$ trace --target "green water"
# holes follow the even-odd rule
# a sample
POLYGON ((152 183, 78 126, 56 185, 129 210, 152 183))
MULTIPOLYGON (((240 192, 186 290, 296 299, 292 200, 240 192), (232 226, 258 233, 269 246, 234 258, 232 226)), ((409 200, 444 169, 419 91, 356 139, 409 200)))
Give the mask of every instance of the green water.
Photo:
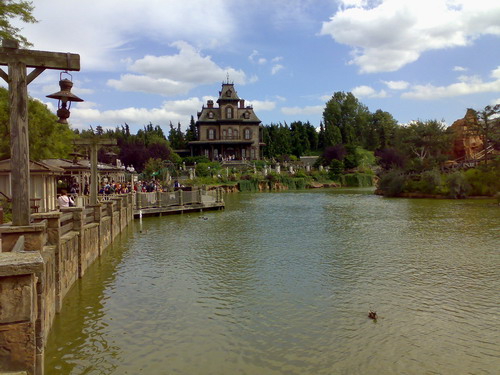
POLYGON ((47 374, 153 374, 218 375, 249 374, 262 375, 285 374, 497 374, 500 367, 500 209, 490 200, 422 200, 388 199, 372 195, 370 190, 324 190, 307 192, 240 194, 226 195, 226 210, 157 218, 145 218, 141 224, 137 221, 107 251, 69 293, 49 337, 45 361, 47 374), (367 318, 367 311, 374 308, 381 318, 375 322, 367 318))

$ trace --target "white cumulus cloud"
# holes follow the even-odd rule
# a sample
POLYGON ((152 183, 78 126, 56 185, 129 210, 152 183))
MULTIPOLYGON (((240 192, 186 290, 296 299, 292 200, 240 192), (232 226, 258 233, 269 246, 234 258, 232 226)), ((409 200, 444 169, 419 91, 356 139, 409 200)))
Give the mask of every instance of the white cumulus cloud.
POLYGON ((175 124, 179 121, 185 129, 189 124, 190 117, 202 108, 208 97, 202 100, 194 97, 183 100, 164 101, 160 107, 154 108, 144 108, 130 107, 112 110, 106 110, 102 111, 89 105, 83 106, 79 105, 71 111, 70 123, 77 128, 86 128, 90 125, 114 126, 126 123, 140 127, 150 122, 164 126, 168 125, 171 121, 175 124))
POLYGON ((404 66, 417 60, 424 51, 448 48, 470 45, 479 36, 488 34, 500 36, 500 2, 488 0, 381 0, 376 3, 352 0, 348 1, 344 0, 344 5, 328 21, 323 23, 320 34, 331 36, 336 42, 352 46, 352 64, 358 65, 361 73, 388 72, 397 70, 404 66))
POLYGON ((389 89, 396 90, 404 90, 408 88, 409 84, 409 82, 404 81, 400 80, 402 81, 381 81, 385 84, 386 84, 389 89))
POLYGON ((274 75, 284 68, 284 66, 280 64, 277 64, 273 66, 271 70, 271 74, 274 75))
POLYGON ((359 98, 365 97, 372 98, 382 98, 387 97, 387 93, 385 90, 381 90, 378 92, 370 86, 362 85, 363 86, 358 86, 352 89, 351 91, 353 95, 359 98))
POLYGON ((458 82, 445 86, 435 86, 431 84, 413 86, 410 91, 402 94, 403 99, 404 98, 426 100, 430 100, 448 97, 491 92, 500 92, 500 66, 491 72, 491 77, 494 79, 486 82, 477 76, 460 76, 458 82))
POLYGON ((195 86, 222 81, 228 74, 235 83, 244 85, 248 81, 244 72, 230 67, 221 67, 214 62, 210 56, 204 56, 192 46, 185 42, 179 41, 171 44, 179 49, 179 53, 174 55, 158 56, 148 55, 130 64, 129 69, 132 73, 123 74, 119 79, 108 80, 108 85, 122 91, 133 91, 159 94, 169 96, 188 93, 195 86))

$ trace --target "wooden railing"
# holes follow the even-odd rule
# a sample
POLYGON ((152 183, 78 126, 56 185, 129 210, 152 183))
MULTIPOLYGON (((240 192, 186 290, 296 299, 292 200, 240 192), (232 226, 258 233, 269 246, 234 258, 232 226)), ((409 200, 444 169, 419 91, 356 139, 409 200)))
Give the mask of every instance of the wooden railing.
POLYGON ((160 192, 138 193, 134 194, 135 202, 134 206, 136 209, 155 208, 200 204, 212 202, 222 202, 222 192, 218 190, 208 191, 200 189, 201 190, 186 191, 180 190, 173 192, 160 192))

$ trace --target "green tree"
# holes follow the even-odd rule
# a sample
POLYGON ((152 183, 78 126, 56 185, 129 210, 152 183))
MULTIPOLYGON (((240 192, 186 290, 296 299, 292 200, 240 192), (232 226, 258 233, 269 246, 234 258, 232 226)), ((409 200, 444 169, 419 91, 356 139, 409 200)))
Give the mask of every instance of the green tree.
POLYGON ((185 135, 186 142, 196 141, 198 138, 196 124, 193 116, 191 116, 190 123, 188 128, 186 132, 186 137, 185 135))
POLYGON ((326 104, 323 114, 323 118, 325 129, 325 147, 334 145, 338 143, 364 145, 364 140, 370 117, 370 113, 367 107, 358 101, 358 99, 351 93, 339 92, 335 92, 330 100, 326 104), (341 139, 339 143, 338 132, 336 128, 340 131, 341 139))
MULTIPOLYGON (((69 153, 73 150, 72 140, 75 136, 67 124, 61 124, 57 122, 58 118, 41 102, 32 98, 28 98, 28 118, 29 140, 29 147, 30 159, 35 160, 39 160, 49 158, 55 158, 68 157, 69 153)), ((10 157, 10 139, 9 116, 9 97, 7 89, 0 88, 0 159, 6 159, 10 157)))
POLYGON ((181 125, 179 122, 177 128, 174 128, 173 124, 171 122, 170 124, 170 130, 168 138, 169 143, 170 141, 170 146, 175 150, 183 149, 186 147, 186 143, 184 134, 181 129, 181 125))
POLYGON ((500 103, 493 106, 489 105, 482 110, 478 111, 474 111, 478 117, 478 121, 475 129, 474 130, 478 133, 481 138, 483 142, 483 147, 485 162, 485 164, 488 164, 488 154, 487 149, 491 146, 496 146, 500 145, 500 122, 498 118, 500 114, 500 103))
POLYGON ((430 120, 426 121, 416 121, 405 127, 400 128, 402 142, 405 152, 403 153, 413 158, 413 169, 419 171, 431 169, 437 166, 446 159, 451 145, 451 135, 447 132, 443 123, 436 120, 430 120))
POLYGON ((33 46, 24 36, 20 34, 21 29, 13 26, 10 20, 14 18, 18 18, 25 23, 34 23, 38 22, 32 14, 34 8, 31 1, 7 0, 2 0, 0 3, 0 39, 12 39, 18 41, 22 46, 26 47, 33 46))
POLYGON ((378 109, 371 116, 368 126, 365 143, 365 148, 372 151, 384 149, 393 146, 396 130, 398 126, 397 122, 390 113, 378 109))

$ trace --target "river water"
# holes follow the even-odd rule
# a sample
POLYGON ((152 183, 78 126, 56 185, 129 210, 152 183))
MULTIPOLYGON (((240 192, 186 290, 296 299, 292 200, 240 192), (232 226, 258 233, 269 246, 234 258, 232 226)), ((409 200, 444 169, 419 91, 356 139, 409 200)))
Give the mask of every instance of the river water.
POLYGON ((371 190, 338 189, 305 192, 237 194, 225 196, 227 210, 143 219, 142 224, 137 221, 116 241, 69 293, 49 335, 45 361, 45 374, 115 374, 249 375, 300 374, 498 374, 500 366, 500 208, 490 200, 425 200, 389 199, 373 195, 371 190), (380 319, 373 321, 366 316, 369 309, 377 310, 380 319))

